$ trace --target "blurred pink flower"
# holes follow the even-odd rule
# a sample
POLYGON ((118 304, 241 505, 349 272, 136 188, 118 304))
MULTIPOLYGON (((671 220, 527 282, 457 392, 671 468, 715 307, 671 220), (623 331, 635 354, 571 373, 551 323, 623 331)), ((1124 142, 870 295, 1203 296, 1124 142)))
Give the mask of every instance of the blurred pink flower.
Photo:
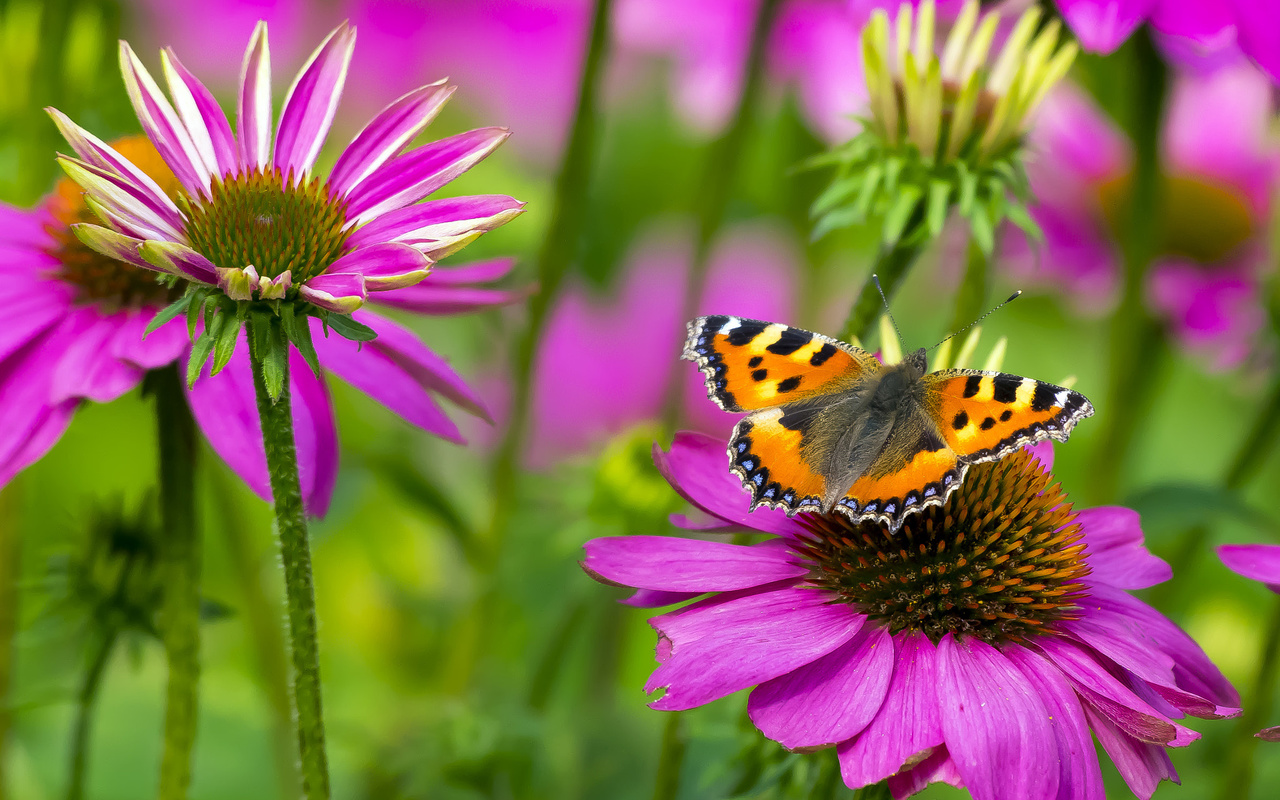
POLYGON ((1272 0, 1054 0, 1085 49, 1106 54, 1115 50, 1144 22, 1148 22, 1157 33, 1167 52, 1181 62, 1194 64, 1204 58, 1212 65, 1229 60, 1237 48, 1253 59, 1276 80, 1280 83, 1280 4, 1272 0))
MULTIPOLYGON (((1280 174, 1280 148, 1267 132, 1274 106, 1267 78, 1251 66, 1240 64, 1208 74, 1186 74, 1174 82, 1162 140, 1165 209, 1159 232, 1158 253, 1147 277, 1146 294, 1152 308, 1168 320, 1173 333, 1187 349, 1206 356, 1214 367, 1226 369, 1243 361, 1265 319, 1259 296, 1259 275, 1269 267, 1267 227, 1280 174)), ((1122 266, 1118 238, 1125 228, 1132 154, 1124 136, 1082 92, 1064 86, 1047 101, 1030 136, 1035 155, 1029 169, 1037 204, 1031 209, 1047 238, 1042 253, 1037 253, 1020 233, 1007 231, 1005 264, 1022 280, 1057 285, 1085 312, 1103 313, 1114 299, 1122 266)))
MULTIPOLYGON (((665 232, 643 237, 622 269, 617 288, 603 299, 580 286, 567 289, 553 308, 535 361, 529 460, 541 468, 569 455, 590 451, 591 447, 637 423, 660 418, 672 379, 683 384, 683 419, 696 428, 727 436, 735 420, 710 402, 698 371, 677 364, 684 341, 686 320, 682 319, 683 290, 691 256, 689 237, 665 232)), ((693 315, 720 313, 789 322, 793 318, 798 255, 792 242, 775 230, 757 224, 727 232, 712 252, 704 295, 693 315)))
MULTIPOLYGON (((620 0, 613 24, 619 49, 671 59, 674 106, 684 121, 703 133, 713 133, 727 125, 742 90, 752 31, 760 0, 701 0, 693 4, 681 0, 620 0)), ((846 0, 787 0, 781 6, 768 40, 767 69, 775 82, 795 86, 808 122, 826 139, 838 142, 855 134, 860 126, 852 117, 861 110, 866 94, 863 78, 858 24, 846 0)))
MULTIPOLYGON (((1250 544, 1228 544, 1216 548, 1219 558, 1228 569, 1244 577, 1261 582, 1273 592, 1280 593, 1280 545, 1250 544)), ((1280 741, 1280 726, 1274 726, 1260 730, 1255 736, 1266 741, 1280 741)))

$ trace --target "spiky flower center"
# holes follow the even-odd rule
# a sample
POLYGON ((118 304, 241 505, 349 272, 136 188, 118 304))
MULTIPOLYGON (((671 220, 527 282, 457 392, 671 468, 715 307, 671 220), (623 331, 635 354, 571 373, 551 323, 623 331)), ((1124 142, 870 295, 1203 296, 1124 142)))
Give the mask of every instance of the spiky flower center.
MULTIPOLYGON (((1201 264, 1216 264, 1228 258, 1256 234, 1257 224, 1248 198, 1235 188, 1206 176, 1182 173, 1163 176, 1161 219, 1159 229, 1158 253, 1188 259, 1201 264)), ((1103 183, 1097 188, 1107 226, 1119 238, 1129 229, 1132 191, 1132 172, 1103 183)))
MULTIPOLYGON (((164 307, 181 293, 159 282, 156 273, 106 256, 88 247, 75 235, 70 226, 79 223, 101 224, 100 220, 85 202, 83 190, 68 178, 58 182, 47 204, 52 220, 45 226, 52 243, 47 252, 59 262, 53 273, 57 279, 76 287, 78 302, 100 305, 107 311, 152 306, 164 307)), ((150 142, 140 135, 113 141, 113 147, 155 180, 161 188, 172 196, 180 191, 178 183, 150 142)))
POLYGON ((971 635, 987 641, 1026 640, 1058 622, 1076 618, 1087 591, 1081 581, 1089 572, 1080 526, 1060 487, 1029 453, 1021 451, 1002 460, 973 466, 964 481, 945 503, 909 516, 897 533, 891 534, 879 523, 853 524, 840 514, 804 517, 813 535, 795 548, 812 566, 809 582, 888 627, 893 633, 918 629, 936 642, 946 633, 971 635))
POLYGON ((274 167, 213 180, 208 199, 180 199, 180 206, 188 221, 187 233, 191 246, 220 267, 235 268, 255 267, 259 275, 273 278, 290 270, 294 285, 321 273, 342 255, 350 231, 347 227, 346 202, 334 195, 324 180, 317 177, 297 181, 274 167))

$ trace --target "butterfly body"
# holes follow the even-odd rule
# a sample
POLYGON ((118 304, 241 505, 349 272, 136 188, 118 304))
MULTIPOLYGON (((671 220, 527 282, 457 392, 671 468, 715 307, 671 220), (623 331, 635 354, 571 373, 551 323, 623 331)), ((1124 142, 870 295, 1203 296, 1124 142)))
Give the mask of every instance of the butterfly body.
POLYGON ((884 365, 868 352, 827 337, 779 324, 724 316, 710 316, 691 321, 684 357, 696 362, 705 375, 709 397, 727 411, 750 413, 736 425, 729 447, 730 467, 752 494, 752 509, 763 506, 783 509, 787 514, 840 511, 856 521, 875 518, 896 531, 906 514, 941 503, 962 482, 969 464, 997 459, 1024 445, 1050 438, 1065 440, 1076 422, 1094 412, 1087 400, 1077 392, 1019 376, 972 370, 928 371, 925 350, 914 351, 898 364, 884 365))

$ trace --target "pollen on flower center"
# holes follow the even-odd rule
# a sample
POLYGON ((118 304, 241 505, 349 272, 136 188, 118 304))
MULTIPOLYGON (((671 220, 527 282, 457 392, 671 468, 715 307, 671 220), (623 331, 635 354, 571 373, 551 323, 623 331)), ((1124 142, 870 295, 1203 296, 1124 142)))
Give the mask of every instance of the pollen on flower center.
POLYGON ((290 270, 294 284, 321 273, 343 254, 348 234, 345 201, 335 196, 323 179, 316 177, 296 182, 278 169, 269 168, 212 180, 209 199, 183 198, 178 202, 188 220, 187 233, 192 247, 220 267, 241 268, 252 266, 264 277, 276 277, 290 270))
POLYGON ((810 584, 829 591, 894 632, 919 630, 936 642, 947 633, 972 635, 989 642, 1007 640, 1024 641, 1056 622, 1076 618, 1086 591, 1080 580, 1089 573, 1081 529, 1059 485, 1050 485, 1051 476, 1024 450, 1002 460, 971 467, 965 480, 943 506, 931 507, 908 517, 899 531, 891 535, 880 523, 853 524, 841 514, 802 516, 814 535, 794 546, 811 565, 810 584))

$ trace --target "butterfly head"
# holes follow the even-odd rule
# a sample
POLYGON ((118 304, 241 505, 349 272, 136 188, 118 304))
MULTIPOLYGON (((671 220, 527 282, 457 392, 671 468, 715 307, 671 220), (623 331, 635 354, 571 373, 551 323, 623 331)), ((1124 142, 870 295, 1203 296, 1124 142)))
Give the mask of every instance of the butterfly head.
POLYGON ((903 357, 902 367, 911 379, 918 379, 928 372, 926 351, 923 347, 903 357))

